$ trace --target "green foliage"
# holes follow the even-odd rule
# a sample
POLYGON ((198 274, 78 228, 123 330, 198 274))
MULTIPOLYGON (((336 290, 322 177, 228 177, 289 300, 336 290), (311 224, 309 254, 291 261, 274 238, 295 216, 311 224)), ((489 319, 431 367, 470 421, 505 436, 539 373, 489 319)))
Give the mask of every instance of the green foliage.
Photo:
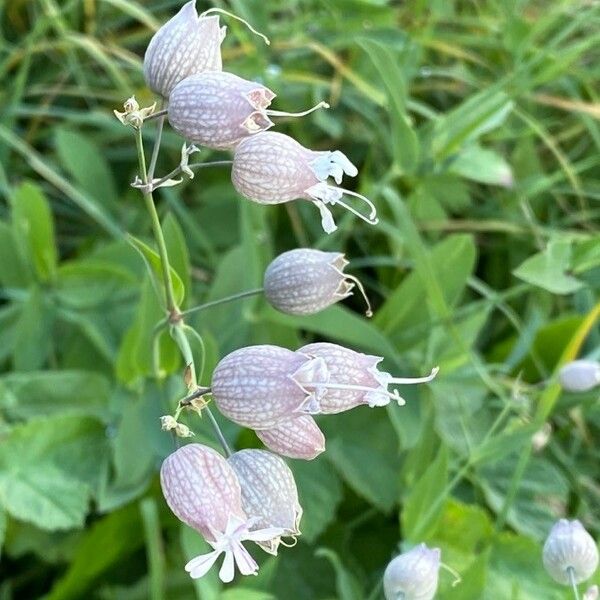
MULTIPOLYGON (((269 48, 233 20, 221 17, 230 30, 222 48, 225 68, 250 79, 260 79, 278 94, 273 109, 294 111, 324 99, 333 107, 302 119, 278 120, 276 127, 316 150, 340 149, 360 168, 358 178, 343 183, 376 203, 380 223, 372 228, 333 206, 339 231, 323 235, 315 208, 305 201, 270 207, 251 204, 236 195, 226 169, 201 169, 191 181, 155 192, 177 299, 182 310, 261 286, 264 267, 280 252, 300 245, 345 252, 374 305, 374 318, 367 319, 359 296, 307 318, 279 314, 259 295, 196 312, 184 318, 202 337, 189 336, 201 384, 208 385, 216 361, 232 349, 259 342, 291 347, 326 339, 384 357, 383 368, 396 376, 422 375, 438 364, 441 372, 431 385, 399 389, 407 405, 360 409, 318 418, 327 439, 327 452, 312 462, 291 461, 304 512, 298 545, 271 558, 252 547, 261 567, 259 576, 222 585, 215 570, 193 582, 182 567, 192 557, 210 548, 199 535, 169 514, 156 481, 159 464, 177 446, 158 423, 186 393, 181 355, 165 326, 163 267, 140 192, 129 186, 138 171, 134 137, 111 114, 133 93, 143 107, 155 101, 143 82, 141 58, 153 31, 183 2, 17 0, 0 7, 0 258, 0 597, 53 599, 352 600, 381 598, 381 575, 391 556, 420 542, 441 548, 444 562, 462 574, 459 586, 442 570, 438 597, 442 600, 569 598, 543 571, 540 546, 552 522, 562 516, 579 517, 596 537, 600 529, 597 450, 600 416, 598 393, 564 394, 554 381, 561 364, 580 355, 600 359, 599 128, 596 59, 600 6, 584 0, 550 2, 338 0, 232 1, 228 7, 271 37, 269 48), (545 424, 552 427, 546 445, 538 443, 545 424)), ((155 174, 160 178, 179 164, 182 140, 166 127, 155 174)), ((198 442, 216 445, 206 419, 184 415, 198 442)), ((220 419, 232 447, 257 444, 250 433, 220 419)), ((150 122, 142 129, 148 157, 156 129, 150 122)), ((202 149, 197 161, 228 159, 229 155, 202 149)))

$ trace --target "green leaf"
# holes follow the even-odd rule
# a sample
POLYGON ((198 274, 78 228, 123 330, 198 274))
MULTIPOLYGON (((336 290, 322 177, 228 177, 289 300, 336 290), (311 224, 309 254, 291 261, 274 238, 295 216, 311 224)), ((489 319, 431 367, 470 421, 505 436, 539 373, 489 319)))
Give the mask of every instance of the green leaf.
POLYGON ((331 564, 335 573, 337 596, 339 600, 363 600, 364 594, 359 583, 350 571, 345 567, 337 554, 333 551, 327 548, 320 548, 315 552, 316 556, 326 558, 331 564))
POLYGON ((571 259, 572 253, 571 242, 564 240, 555 240, 549 242, 545 250, 534 255, 525 260, 522 264, 513 271, 514 275, 527 282, 540 287, 552 293, 563 295, 573 293, 586 285, 576 278, 568 274, 571 269, 571 259))
MULTIPOLYGON (((233 589, 226 590, 219 596, 220 600, 276 600, 275 596, 269 593, 261 591, 243 588, 244 587, 237 587, 233 589)), ((203 595, 200 600, 204 600, 203 595)))
POLYGON ((513 184, 513 176, 511 167, 504 158, 493 150, 485 149, 476 144, 472 144, 463 149, 453 158, 449 168, 450 172, 455 173, 471 180, 481 183, 511 188, 513 184))
POLYGON ((7 516, 6 512, 2 506, 0 506, 0 560, 2 557, 2 553, 6 534, 7 524, 7 516))
POLYGON ((12 202, 12 219, 15 236, 27 259, 40 281, 50 281, 54 279, 58 261, 53 218, 49 204, 41 189, 33 183, 24 183, 16 190, 12 202))
POLYGON ((185 295, 189 298, 191 295, 191 269, 189 255, 186 243, 185 237, 176 219, 172 213, 169 213, 165 219, 163 225, 163 231, 170 263, 172 267, 177 273, 182 283, 185 295))
POLYGON ((303 516, 299 526, 302 532, 302 539, 309 543, 314 542, 317 538, 335 518, 337 509, 342 499, 342 487, 341 482, 332 465, 326 459, 324 455, 312 461, 292 461, 290 465, 298 488, 300 504, 303 508, 303 516))
MULTIPOLYGON (((127 237, 129 241, 142 257, 146 265, 154 283, 155 287, 159 293, 161 302, 165 299, 165 288, 161 260, 159 254, 142 241, 133 236, 128 233, 127 237)), ((182 303, 185 295, 185 289, 182 280, 172 266, 169 266, 175 299, 178 305, 182 303)))
POLYGON ((79 527, 83 525, 92 492, 96 490, 106 464, 107 443, 103 425, 95 419, 71 415, 33 419, 24 424, 13 427, 5 437, 0 448, 0 501, 13 517, 36 524, 40 528, 51 530, 79 527))
POLYGON ((31 272, 23 255, 19 251, 19 245, 17 236, 14 228, 5 223, 0 220, 0 256, 3 258, 0 262, 0 286, 7 288, 26 288, 32 281, 31 272))
POLYGON ((90 135, 83 135, 73 130, 62 127, 56 130, 55 141, 58 156, 65 168, 79 186, 99 203, 104 206, 115 204, 118 196, 111 168, 105 158, 107 152, 98 147, 90 135))
POLYGON ((446 448, 442 444, 435 459, 415 485, 409 492, 404 501, 401 518, 402 522, 402 530, 405 538, 413 543, 417 543, 429 537, 436 528, 444 508, 444 493, 448 480, 448 454, 446 448))

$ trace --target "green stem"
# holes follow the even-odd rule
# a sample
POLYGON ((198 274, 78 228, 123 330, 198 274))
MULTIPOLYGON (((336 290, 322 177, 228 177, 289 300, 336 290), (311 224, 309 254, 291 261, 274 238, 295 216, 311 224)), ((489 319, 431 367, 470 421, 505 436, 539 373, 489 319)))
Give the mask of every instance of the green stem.
MULTIPOLYGON (((188 168, 195 170, 212 167, 219 166, 228 166, 232 164, 232 161, 225 160, 221 161, 215 161, 203 163, 196 163, 188 165, 188 168)), ((152 189, 155 189, 159 187, 170 179, 172 179, 178 175, 184 170, 180 165, 169 173, 162 177, 152 184, 152 189)), ((150 182, 151 180, 150 176, 149 178, 150 182)))
POLYGON ((150 579, 149 583, 151 600, 164 600, 165 596, 165 558, 160 525, 158 510, 156 502, 153 498, 147 498, 140 502, 140 507, 145 535, 146 543, 146 550, 150 579))
MULTIPOLYGON (((148 171, 148 180, 151 181, 153 180, 159 152, 162 138, 162 134, 165 120, 165 115, 162 115, 159 119, 157 126, 156 136, 150 163, 148 171)), ((162 108, 162 101, 161 106, 162 108)))
POLYGON ((184 317, 201 311, 205 309, 248 297, 260 294, 264 292, 264 287, 242 292, 226 297, 200 305, 191 308, 186 310, 180 314, 184 317))
MULTIPOLYGON (((161 266, 165 291, 165 301, 167 310, 171 314, 178 314, 178 307, 175 299, 168 255, 159 217, 157 212, 152 193, 143 193, 144 200, 148 211, 150 215, 153 232, 157 244, 161 262, 161 266)), ((136 142, 141 180, 145 184, 149 183, 142 137, 141 129, 136 129, 136 142)))
POLYGON ((575 579, 574 571, 573 567, 569 567, 568 566, 567 571, 569 578, 570 584, 572 588, 574 594, 575 600, 580 600, 580 598, 577 586, 575 579))

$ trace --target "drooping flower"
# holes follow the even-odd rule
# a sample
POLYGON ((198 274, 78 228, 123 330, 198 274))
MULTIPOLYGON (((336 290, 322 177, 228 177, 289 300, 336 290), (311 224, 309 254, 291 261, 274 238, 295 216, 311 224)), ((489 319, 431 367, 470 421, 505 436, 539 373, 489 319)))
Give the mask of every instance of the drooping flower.
POLYGON ((173 513, 182 521, 199 532, 213 548, 212 552, 193 558, 185 567, 193 579, 205 575, 222 553, 226 554, 219 574, 222 581, 229 582, 234 578, 235 565, 243 575, 257 574, 258 565, 241 543, 245 541, 268 542, 281 536, 283 531, 279 528, 255 528, 257 518, 248 517, 243 509, 240 483, 233 469, 223 457, 211 448, 198 444, 189 444, 180 448, 164 460, 160 473, 161 488, 166 501, 173 513))
MULTIPOLYGON (((247 449, 236 452, 227 459, 239 479, 242 493, 242 506, 246 514, 256 517, 255 527, 261 529, 278 528, 283 531, 282 536, 290 536, 295 538, 300 535, 299 525, 302 514, 302 509, 299 502, 296 484, 291 470, 281 458, 267 451, 255 449, 247 449)), ((281 542, 281 537, 276 537, 264 542, 256 542, 267 552, 276 555, 278 547, 281 542)))
POLYGON ((266 429, 256 430, 255 432, 258 437, 270 450, 286 457, 305 460, 312 460, 325 451, 325 437, 312 416, 308 415, 301 415, 283 420, 273 427, 266 429))
POLYGON ((571 362, 562 367, 559 373, 560 382, 564 390, 571 392, 584 392, 592 389, 600 384, 600 362, 586 359, 579 359, 571 362))
POLYGON ((578 584, 590 578, 597 569, 599 560, 598 550, 595 541, 578 520, 570 521, 566 519, 560 519, 552 528, 543 548, 543 563, 550 576, 557 582, 564 585, 578 584))
POLYGON ((282 253, 269 264, 265 272, 264 285, 266 299, 272 306, 284 313, 295 315, 307 315, 316 313, 341 300, 350 296, 354 287, 358 287, 367 303, 367 315, 371 316, 369 301, 359 280, 353 276, 344 273, 343 269, 349 264, 342 252, 325 252, 313 249, 299 248, 282 253))
POLYGON ((437 548, 430 549, 423 543, 411 550, 396 557, 388 564, 384 574, 384 592, 386 600, 432 600, 437 592, 441 551, 437 548))
POLYGON ((396 378, 386 372, 379 371, 377 366, 383 359, 382 357, 367 355, 336 344, 321 342, 304 346, 297 351, 322 363, 319 369, 313 369, 313 379, 304 378, 302 384, 310 396, 304 407, 311 414, 333 414, 345 411, 363 404, 374 407, 387 405, 392 399, 402 406, 404 402, 396 390, 389 392, 388 387, 393 385, 425 383, 431 381, 437 373, 437 367, 428 376, 416 378, 396 378))
POLYGON ((370 224, 377 224, 376 209, 369 199, 355 192, 329 184, 327 180, 331 176, 339 186, 344 174, 354 177, 359 171, 341 151, 315 151, 305 148, 294 139, 284 134, 273 132, 263 132, 242 140, 235 150, 232 172, 232 182, 237 191, 246 198, 262 204, 279 204, 303 198, 312 202, 318 207, 321 214, 323 228, 328 233, 335 231, 336 227, 331 213, 327 206, 338 204, 370 224), (370 211, 367 217, 341 199, 345 194, 360 198, 367 204, 370 211))
POLYGON ((161 27, 153 36, 146 51, 144 59, 144 77, 151 90, 167 99, 173 88, 186 77, 208 71, 221 71, 222 65, 220 47, 226 32, 226 27, 220 27, 218 15, 198 14, 195 7, 195 0, 191 0, 184 5, 177 14, 161 27))

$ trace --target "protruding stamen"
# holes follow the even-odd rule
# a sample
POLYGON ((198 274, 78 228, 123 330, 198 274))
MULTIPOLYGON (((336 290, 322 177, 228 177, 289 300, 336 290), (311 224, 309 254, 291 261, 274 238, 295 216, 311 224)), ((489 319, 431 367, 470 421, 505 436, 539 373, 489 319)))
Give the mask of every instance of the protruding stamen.
POLYGON ((383 388, 379 388, 349 384, 341 384, 333 382, 310 382, 310 384, 305 384, 304 388, 312 388, 319 389, 317 388, 333 389, 353 391, 361 391, 385 395, 401 404, 405 404, 405 401, 399 396, 397 391, 395 390, 391 392, 383 388))
POLYGON ((439 366, 432 369, 430 374, 426 376, 417 378, 391 378, 386 382, 389 384, 411 384, 426 383, 432 381, 436 376, 439 371, 439 366))
POLYGON ((290 112, 274 110, 268 109, 265 111, 267 115, 272 116, 276 116, 283 117, 287 116, 292 117, 300 117, 305 116, 322 108, 328 109, 330 106, 327 102, 321 101, 316 105, 311 108, 304 111, 298 112, 290 112))
POLYGON ((461 583, 462 579, 459 573, 454 569, 446 564, 442 562, 441 564, 440 562, 440 567, 444 569, 450 573, 454 578, 453 582, 451 584, 452 587, 454 587, 460 583, 461 583))
POLYGON ((346 279, 351 280, 356 286, 359 290, 365 301, 367 306, 367 310, 365 311, 365 315, 369 318, 373 316, 372 308, 370 302, 363 285, 361 281, 357 277, 348 274, 344 274, 346 279))
POLYGON ((337 202, 352 212, 353 212, 359 216, 364 220, 373 224, 377 224, 378 220, 376 214, 376 208, 372 202, 366 197, 358 193, 344 188, 340 188, 343 193, 359 198, 367 204, 371 210, 368 219, 363 216, 344 203, 338 200, 337 202))
POLYGON ((201 14, 200 18, 205 16, 211 13, 220 13, 235 19, 239 21, 245 25, 251 32, 263 39, 266 45, 270 45, 270 41, 268 37, 263 34, 252 27, 247 21, 240 17, 230 12, 220 8, 216 7, 209 9, 201 14))

